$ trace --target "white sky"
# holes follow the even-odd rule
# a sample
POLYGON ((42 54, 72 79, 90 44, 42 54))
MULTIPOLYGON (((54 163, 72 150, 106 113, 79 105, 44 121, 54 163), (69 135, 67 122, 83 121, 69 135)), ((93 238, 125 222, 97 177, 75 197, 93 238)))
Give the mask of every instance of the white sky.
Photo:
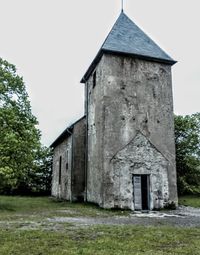
MULTIPOLYGON (((121 0, 0 0, 0 56, 16 65, 19 74, 23 76, 31 102, 33 114, 39 119, 39 127, 42 132, 42 142, 48 146, 70 124, 83 115, 84 95, 83 85, 79 82, 119 15, 121 6, 121 0)), ((200 4, 200 0, 124 0, 125 13, 173 58, 179 61, 173 68, 174 109, 176 114, 190 114, 200 111, 200 88, 199 84, 200 80, 200 4)))

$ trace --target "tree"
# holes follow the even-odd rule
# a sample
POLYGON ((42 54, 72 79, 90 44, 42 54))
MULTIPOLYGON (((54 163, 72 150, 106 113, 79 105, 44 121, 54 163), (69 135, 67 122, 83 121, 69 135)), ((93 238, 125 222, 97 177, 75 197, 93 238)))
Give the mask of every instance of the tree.
POLYGON ((200 193, 200 113, 190 115, 182 116, 175 116, 175 134, 176 154, 177 170, 177 174, 178 190, 179 194, 195 194, 200 193))
POLYGON ((17 75, 15 66, 0 58, 0 193, 11 193, 17 191, 29 189, 28 179, 31 171, 36 171, 36 162, 42 149, 40 141, 40 131, 35 127, 38 123, 36 118, 32 113, 30 103, 23 79, 23 78, 17 75))
POLYGON ((52 164, 53 157, 52 150, 43 146, 41 146, 39 150, 37 152, 36 158, 34 162, 34 168, 30 169, 27 178, 27 183, 31 193, 37 193, 45 195, 45 194, 49 194, 51 190, 52 164))

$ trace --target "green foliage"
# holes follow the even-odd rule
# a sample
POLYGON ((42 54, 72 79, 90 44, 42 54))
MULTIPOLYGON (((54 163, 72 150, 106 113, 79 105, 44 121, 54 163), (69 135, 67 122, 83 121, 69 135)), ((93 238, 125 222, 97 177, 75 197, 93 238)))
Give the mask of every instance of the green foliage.
POLYGON ((41 148, 40 137, 40 131, 35 127, 38 123, 36 118, 32 113, 30 104, 23 79, 17 75, 15 66, 0 58, 0 193, 7 193, 32 191, 33 183, 29 183, 37 176, 39 176, 39 169, 41 159, 45 163, 44 155, 49 153, 46 148, 41 148))
POLYGON ((182 116, 175 116, 175 135, 176 151, 177 173, 178 190, 179 194, 200 194, 200 113, 195 113, 197 114, 182 116))
POLYGON ((34 167, 29 169, 29 171, 27 177, 26 183, 28 183, 29 188, 32 193, 49 194, 51 189, 52 166, 52 151, 48 148, 42 146, 41 145, 36 154, 36 157, 34 163, 34 167))

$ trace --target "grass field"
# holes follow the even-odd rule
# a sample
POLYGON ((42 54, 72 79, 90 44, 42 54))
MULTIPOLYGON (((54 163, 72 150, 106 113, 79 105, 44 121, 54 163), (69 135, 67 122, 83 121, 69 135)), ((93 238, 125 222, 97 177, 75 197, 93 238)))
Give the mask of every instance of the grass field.
POLYGON ((47 220, 56 216, 93 217, 107 217, 119 215, 126 215, 127 212, 103 210, 95 206, 80 204, 74 204, 63 202, 56 202, 46 197, 10 197, 0 196, 0 254, 3 255, 67 255, 77 254, 88 255, 125 255, 131 254, 138 255, 145 254, 150 255, 181 254, 196 255, 200 254, 200 228, 190 228, 162 226, 153 226, 149 227, 128 225, 120 226, 99 225, 87 226, 79 226, 69 223, 54 223, 47 220))
POLYGON ((200 195, 198 196, 183 196, 179 198, 179 203, 180 205, 191 206, 196 208, 200 208, 200 195))

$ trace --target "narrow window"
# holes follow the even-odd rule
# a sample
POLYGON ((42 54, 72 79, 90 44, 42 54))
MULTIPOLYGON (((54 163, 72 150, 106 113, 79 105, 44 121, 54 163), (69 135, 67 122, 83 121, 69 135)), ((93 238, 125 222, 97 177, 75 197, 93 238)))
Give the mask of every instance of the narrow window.
POLYGON ((59 162, 59 186, 61 183, 61 175, 62 161, 62 157, 60 155, 59 162))
POLYGON ((93 89, 96 85, 96 70, 93 74, 93 89))
POLYGON ((69 166, 68 165, 69 159, 68 161, 69 154, 67 149, 66 162, 66 169, 67 171, 69 166))

